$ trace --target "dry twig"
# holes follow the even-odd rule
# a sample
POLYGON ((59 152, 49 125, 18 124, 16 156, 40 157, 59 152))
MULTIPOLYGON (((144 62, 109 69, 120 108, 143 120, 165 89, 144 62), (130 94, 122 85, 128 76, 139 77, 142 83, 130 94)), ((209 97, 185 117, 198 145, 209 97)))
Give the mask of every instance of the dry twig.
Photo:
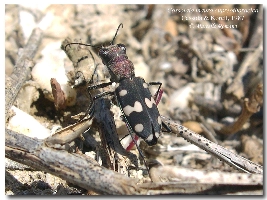
POLYGON ((172 132, 175 134, 179 135, 202 149, 210 153, 231 166, 232 166, 244 172, 258 173, 261 174, 263 173, 263 167, 252 162, 241 156, 235 154, 223 147, 219 145, 212 142, 198 134, 197 134, 181 125, 174 122, 170 120, 163 116, 161 116, 161 117, 163 121, 164 122, 170 126, 172 132))
POLYGON ((41 29, 37 28, 35 29, 34 29, 25 47, 24 47, 22 52, 20 53, 15 66, 14 65, 14 70, 10 77, 6 77, 5 84, 5 119, 7 120, 9 116, 8 112, 13 104, 19 91, 23 85, 24 83, 28 78, 31 71, 31 69, 34 65, 35 64, 31 61, 36 53, 42 38, 43 33, 41 29))
POLYGON ((137 180, 129 178, 113 171, 105 169, 106 168, 100 166, 96 161, 85 155, 79 154, 72 154, 65 151, 60 151, 46 146, 43 141, 25 136, 14 132, 10 130, 6 130, 6 157, 29 166, 52 174, 88 190, 93 190, 101 194, 111 194, 118 195, 135 194, 137 180))
POLYGON ((246 185, 256 185, 263 186, 263 176, 260 174, 233 173, 226 172, 212 171, 206 172, 202 170, 190 169, 181 167, 165 165, 165 166, 161 165, 158 161, 151 161, 150 164, 151 168, 149 172, 154 183, 155 182, 167 182, 171 181, 172 182, 177 181, 185 183, 186 182, 192 182, 203 184, 207 184, 211 183, 216 184, 238 184, 240 183, 246 185))
POLYGON ((263 52, 263 41, 261 41, 261 42, 257 48, 254 52, 249 52, 246 56, 241 64, 237 73, 233 81, 228 87, 226 91, 228 94, 232 93, 239 99, 244 96, 243 88, 244 88, 242 81, 243 77, 247 74, 248 69, 250 65, 254 65, 255 64, 257 60, 261 60, 258 58, 260 58, 263 52))
POLYGON ((228 126, 225 126, 223 127, 219 130, 218 131, 224 134, 231 134, 235 133, 240 130, 247 121, 254 113, 258 112, 263 103, 263 84, 258 84, 253 94, 248 98, 244 99, 243 107, 242 112, 236 121, 232 124, 228 126))
POLYGON ((87 81, 91 80, 93 75, 94 75, 95 65, 95 59, 93 58, 97 57, 91 50, 90 52, 90 48, 86 46, 74 44, 69 44, 73 42, 70 38, 66 38, 62 43, 61 48, 72 62, 74 67, 74 75, 72 74, 68 74, 69 78, 74 82, 73 84, 75 87, 79 85, 85 84, 87 81))

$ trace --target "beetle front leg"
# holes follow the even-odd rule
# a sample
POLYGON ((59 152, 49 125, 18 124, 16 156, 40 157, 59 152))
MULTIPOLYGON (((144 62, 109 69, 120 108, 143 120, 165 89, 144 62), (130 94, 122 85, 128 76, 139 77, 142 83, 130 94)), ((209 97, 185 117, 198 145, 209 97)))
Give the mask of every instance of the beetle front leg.
POLYGON ((106 87, 112 84, 112 82, 106 82, 108 83, 103 83, 95 85, 88 86, 87 89, 88 92, 92 90, 106 87))
POLYGON ((92 85, 87 87, 87 91, 89 95, 90 99, 90 104, 86 111, 84 116, 78 121, 81 121, 85 116, 89 115, 92 116, 94 111, 94 101, 99 98, 104 96, 109 95, 114 92, 107 91, 109 92, 104 92, 99 94, 94 97, 93 98, 90 92, 92 90, 106 87, 112 84, 112 82, 106 82, 108 83, 103 83, 95 85, 92 85))

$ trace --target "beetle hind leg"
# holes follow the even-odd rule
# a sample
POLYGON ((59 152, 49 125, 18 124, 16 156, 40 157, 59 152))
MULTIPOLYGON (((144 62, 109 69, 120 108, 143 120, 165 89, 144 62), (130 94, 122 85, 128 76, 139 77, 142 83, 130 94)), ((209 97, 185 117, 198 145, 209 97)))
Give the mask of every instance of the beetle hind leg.
POLYGON ((166 123, 162 122, 162 131, 164 132, 168 132, 168 133, 172 132, 171 129, 166 123))

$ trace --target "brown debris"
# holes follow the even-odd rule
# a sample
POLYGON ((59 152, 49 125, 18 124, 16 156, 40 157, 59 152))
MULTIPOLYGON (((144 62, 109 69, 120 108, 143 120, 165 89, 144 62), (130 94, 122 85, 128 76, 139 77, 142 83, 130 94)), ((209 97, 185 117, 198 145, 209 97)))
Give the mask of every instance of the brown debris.
POLYGON ((225 126, 223 127, 219 130, 218 131, 223 134, 231 134, 235 133, 240 130, 241 130, 243 126, 252 115, 253 114, 259 111, 259 110, 263 103, 263 84, 258 84, 254 92, 249 98, 245 98, 244 100, 242 112, 241 113, 237 120, 232 124, 228 126, 225 126))
POLYGON ((50 83, 51 83, 52 93, 54 98, 54 102, 56 110, 64 110, 66 107, 66 99, 63 91, 62 90, 60 85, 55 78, 51 78, 50 83))

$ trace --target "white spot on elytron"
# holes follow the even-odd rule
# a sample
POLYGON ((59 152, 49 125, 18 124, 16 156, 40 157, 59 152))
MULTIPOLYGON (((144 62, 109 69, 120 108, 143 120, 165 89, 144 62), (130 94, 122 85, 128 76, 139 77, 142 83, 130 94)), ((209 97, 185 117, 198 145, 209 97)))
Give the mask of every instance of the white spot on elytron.
POLYGON ((158 138, 159 138, 159 133, 157 132, 155 132, 155 137, 158 138))
POLYGON ((158 124, 161 124, 161 118, 162 117, 158 116, 158 124))
POLYGON ((152 96, 151 98, 151 102, 149 99, 145 98, 145 102, 148 107, 151 108, 152 108, 153 104, 155 104, 155 102, 152 96))
POLYGON ((147 83, 143 83, 143 87, 146 88, 148 88, 148 84, 147 83))
POLYGON ((119 93, 120 96, 123 96, 127 94, 127 90, 121 90, 119 93))
POLYGON ((150 140, 151 142, 153 138, 153 134, 151 134, 147 137, 146 141, 150 142, 150 140))
POLYGON ((134 130, 137 132, 142 132, 144 128, 145 127, 141 124, 137 124, 136 126, 135 124, 134 130))
POLYGON ((123 110, 125 114, 125 115, 129 116, 132 112, 142 112, 143 110, 142 106, 140 102, 137 101, 135 102, 133 107, 128 105, 123 108, 123 110))
POLYGON ((116 83, 115 88, 119 87, 120 84, 118 83, 116 83))

